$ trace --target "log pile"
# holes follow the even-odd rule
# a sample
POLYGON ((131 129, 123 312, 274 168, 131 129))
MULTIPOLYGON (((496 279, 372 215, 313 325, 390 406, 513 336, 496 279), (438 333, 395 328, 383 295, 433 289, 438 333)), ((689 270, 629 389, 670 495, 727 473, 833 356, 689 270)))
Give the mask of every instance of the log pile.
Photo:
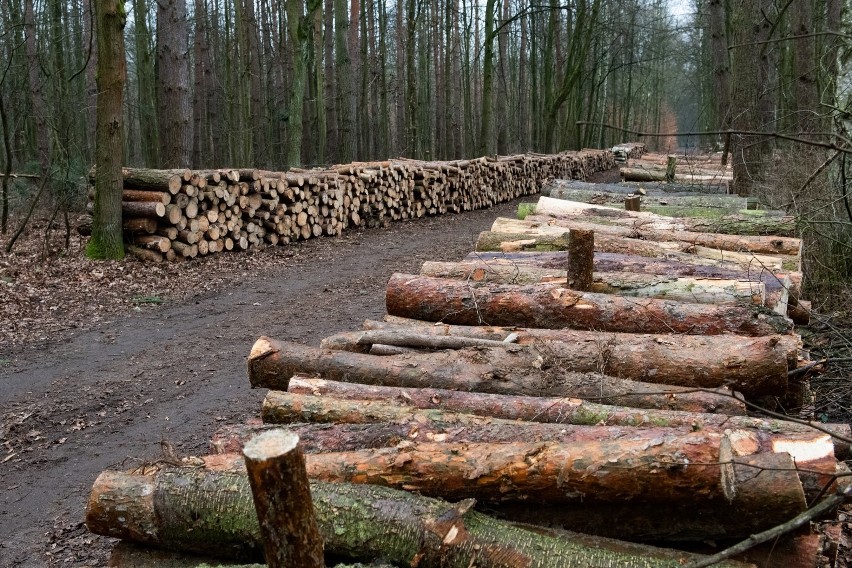
MULTIPOLYGON (((211 455, 127 472, 107 471, 94 483, 86 521, 92 531, 148 545, 239 560, 260 560, 263 545, 241 450, 259 435, 282 427, 299 436, 325 554, 367 563, 379 558, 400 566, 682 566, 701 558, 686 552, 645 546, 646 541, 689 549, 744 538, 788 521, 827 496, 849 491, 845 476, 852 435, 849 425, 809 423, 807 381, 800 370, 809 359, 782 308, 799 297, 793 272, 750 273, 740 262, 708 260, 688 252, 655 258, 595 251, 591 292, 570 289, 565 252, 473 253, 464 263, 425 263, 421 275, 395 274, 388 283, 385 320, 365 322, 362 330, 335 334, 317 348, 261 336, 247 358, 251 387, 268 389, 258 420, 225 426, 211 437, 211 455), (675 281, 695 289, 695 297, 675 299, 625 294, 629 287, 648 289, 675 281), (765 407, 779 404, 774 415, 754 414, 755 403, 765 407), (779 412, 796 408, 800 419, 786 421, 779 412)), ((835 564, 829 537, 804 530, 739 557, 740 561, 799 568, 835 564)), ((747 566, 734 560, 719 566, 747 566)))
POLYGON ((398 220, 474 210, 538 192, 544 183, 553 178, 585 179, 588 174, 614 167, 613 154, 602 151, 582 151, 551 155, 529 154, 440 162, 429 162, 401 159, 382 162, 355 163, 314 170, 292 169, 284 173, 252 169, 230 170, 155 170, 124 168, 123 222, 131 250, 152 261, 187 259, 223 251, 244 250, 257 246, 282 244, 315 237, 339 235, 351 228, 381 226, 398 220))
POLYGON ((644 143, 632 142, 619 144, 613 147, 612 152, 618 164, 625 163, 630 159, 637 159, 642 157, 646 152, 646 146, 644 143))

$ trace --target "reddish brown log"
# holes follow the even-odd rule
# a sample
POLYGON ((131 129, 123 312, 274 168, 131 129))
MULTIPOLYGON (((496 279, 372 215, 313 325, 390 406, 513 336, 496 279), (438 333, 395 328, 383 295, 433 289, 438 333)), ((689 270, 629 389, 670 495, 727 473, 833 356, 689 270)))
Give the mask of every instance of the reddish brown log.
POLYGON ((648 382, 690 386, 727 386, 735 390, 753 390, 755 384, 766 383, 766 389, 783 391, 787 385, 787 373, 797 367, 797 356, 801 341, 796 335, 747 338, 727 335, 711 336, 685 336, 681 335, 605 333, 574 330, 552 330, 479 326, 450 326, 445 324, 397 325, 381 322, 365 322, 371 330, 337 334, 323 340, 322 347, 370 354, 373 344, 440 349, 471 347, 478 341, 483 346, 506 346, 505 339, 510 338, 520 344, 532 346, 555 363, 578 372, 600 372, 612 376, 648 382))
POLYGON ((631 381, 590 373, 586 374, 567 371, 558 365, 548 367, 545 359, 524 345, 512 350, 485 348, 418 354, 407 354, 385 357, 321 349, 261 337, 254 345, 248 360, 249 378, 252 386, 285 390, 291 376, 299 373, 316 374, 328 379, 390 386, 429 387, 457 390, 538 396, 567 396, 590 399, 609 404, 621 404, 636 407, 696 410, 696 406, 703 409, 729 408, 730 391, 708 392, 690 392, 687 388, 631 381))
POLYGON ((304 455, 299 445, 299 436, 282 429, 262 433, 247 443, 243 450, 247 472, 263 541, 266 563, 271 568, 324 568, 323 543, 316 521, 306 469, 304 455))
POLYGON ((674 302, 656 299, 630 298, 602 294, 575 292, 552 284, 516 285, 479 284, 396 273, 390 279, 387 286, 386 305, 388 314, 430 321, 470 325, 513 325, 557 329, 568 327, 588 330, 645 333, 682 333, 698 335, 711 335, 727 333, 756 336, 790 332, 790 322, 775 314, 761 313, 760 309, 747 306, 717 306, 674 302))

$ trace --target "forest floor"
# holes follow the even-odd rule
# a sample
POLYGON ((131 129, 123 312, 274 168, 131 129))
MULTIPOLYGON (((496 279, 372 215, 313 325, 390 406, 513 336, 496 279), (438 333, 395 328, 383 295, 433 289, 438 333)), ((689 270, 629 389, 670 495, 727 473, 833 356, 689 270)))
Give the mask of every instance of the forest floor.
MULTIPOLYGON (((0 567, 106 566, 113 540, 89 534, 83 523, 86 500, 97 474, 108 468, 128 468, 163 457, 161 444, 168 441, 180 455, 206 455, 209 438, 219 426, 258 417, 264 391, 249 388, 245 359, 259 335, 317 345, 321 339, 336 332, 360 329, 363 320, 385 315, 384 287, 392 272, 418 272, 424 260, 459 260, 473 249, 478 232, 489 229, 496 216, 514 216, 519 200, 490 209, 392 224, 386 228, 350 232, 339 238, 324 238, 254 252, 213 255, 185 263, 145 265, 131 257, 122 262, 91 263, 82 257, 83 241, 74 234, 69 254, 39 261, 45 226, 37 224, 11 255, 0 252, 0 502, 0 567)), ((54 230, 53 243, 61 239, 54 230)))
MULTIPOLYGON (((317 239, 293 245, 237 254, 217 254, 186 263, 147 265, 131 258, 121 262, 92 263, 82 258, 83 240, 72 234, 70 252, 41 261, 45 227, 36 223, 12 254, 0 253, 0 568, 40 566, 105 567, 114 540, 89 534, 83 523, 86 500, 96 476, 107 468, 129 468, 163 458, 163 445, 171 445, 180 456, 207 454, 208 440, 219 426, 258 417, 264 391, 250 389, 246 374, 246 356, 259 335, 317 345, 321 339, 336 332, 359 329, 363 319, 383 317, 385 284, 392 272, 417 273, 424 260, 458 260, 473 249, 478 232, 489 229, 496 216, 514 216, 519 202, 535 200, 530 197, 485 210, 392 224, 386 228, 350 232, 341 237, 317 239)), ((849 411, 847 380, 832 386, 832 418, 849 411)), ((815 339, 837 342, 836 324, 814 330, 815 339)), ((51 243, 61 238, 54 230, 51 243)))

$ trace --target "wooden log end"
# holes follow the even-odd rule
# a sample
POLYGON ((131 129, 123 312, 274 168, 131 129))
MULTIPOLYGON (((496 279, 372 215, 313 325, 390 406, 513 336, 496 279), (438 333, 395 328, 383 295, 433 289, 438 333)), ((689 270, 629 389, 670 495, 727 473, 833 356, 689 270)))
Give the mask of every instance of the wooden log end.
POLYGON ((251 350, 249 356, 249 361, 259 359, 277 351, 266 336, 263 336, 256 341, 251 350))
POLYGON ((285 429, 275 429, 260 434, 252 438, 243 448, 243 453, 246 458, 253 461, 258 462, 276 458, 287 454, 297 447, 299 443, 299 436, 293 432, 285 429))

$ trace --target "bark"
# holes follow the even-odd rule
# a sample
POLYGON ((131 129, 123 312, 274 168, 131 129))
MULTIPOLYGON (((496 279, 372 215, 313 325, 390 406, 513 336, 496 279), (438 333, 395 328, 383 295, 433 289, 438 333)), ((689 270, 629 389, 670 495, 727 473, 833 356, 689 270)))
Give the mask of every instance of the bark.
MULTIPOLYGON (((762 255, 718 250, 683 242, 651 242, 637 238, 628 238, 598 233, 595 243, 596 251, 653 258, 673 258, 691 264, 710 264, 720 262, 735 263, 742 269, 757 267, 770 270, 799 270, 800 260, 796 257, 777 255, 762 255)), ((567 227, 563 233, 559 234, 558 230, 547 234, 481 232, 476 242, 475 248, 477 252, 550 252, 567 250, 567 227)))
POLYGON ((128 216, 137 217, 146 217, 157 218, 164 217, 166 213, 166 206, 159 202, 126 201, 122 201, 121 208, 123 214, 128 216))
MULTIPOLYGON (((766 285, 758 280, 713 279, 688 277, 680 278, 628 272, 593 272, 592 292, 666 299, 685 302, 720 304, 729 303, 748 303, 765 306, 780 314, 787 314, 788 289, 780 286, 770 294, 766 294, 766 285)), ((490 261, 486 262, 425 262, 421 268, 420 274, 426 276, 506 284, 532 284, 564 281, 564 270, 550 269, 508 262, 490 261)))
POLYGON ((572 229, 593 230, 601 234, 633 239, 642 239, 653 242, 687 243, 725 251, 731 251, 798 256, 801 249, 801 240, 796 238, 775 236, 745 235, 734 235, 719 233, 710 233, 664 228, 655 228, 653 224, 639 220, 622 224, 613 224, 607 217, 590 217, 583 215, 556 218, 536 215, 528 216, 524 221, 502 218, 498 218, 492 226, 492 231, 500 232, 540 234, 558 234, 563 231, 572 229))
POLYGON ((685 388, 643 383, 594 374, 585 374, 566 371, 557 365, 541 370, 525 367, 516 372, 507 367, 506 361, 528 356, 530 347, 514 354, 501 349, 480 348, 458 352, 443 352, 385 357, 318 349, 287 342, 279 342, 263 337, 255 343, 249 358, 249 378, 253 387, 286 389, 291 377, 297 373, 317 374, 327 379, 391 386, 424 387, 530 396, 567 396, 590 399, 609 404, 622 404, 637 407, 679 409, 730 409, 730 395, 724 393, 690 392, 685 388), (460 356, 469 360, 459 369, 460 356))
POLYGON ((386 305, 388 314, 429 321, 468 325, 511 325, 557 329, 566 327, 612 332, 653 333, 683 333, 693 335, 712 335, 727 333, 755 336, 790 332, 790 324, 785 318, 750 306, 716 306, 676 302, 654 299, 635 299, 603 294, 576 292, 552 284, 521 285, 479 284, 396 273, 387 284, 386 305))
MULTIPOLYGON (((368 353, 374 344, 443 349, 458 349, 474 346, 473 341, 497 343, 510 350, 518 350, 515 344, 498 343, 511 336, 519 343, 547 356, 550 362, 576 372, 601 372, 611 376, 654 383, 659 382, 692 387, 725 385, 738 391, 744 385, 764 384, 784 389, 787 373, 796 368, 801 340, 795 336, 769 336, 749 338, 728 335, 700 336, 661 334, 607 333, 564 329, 552 330, 438 325, 415 328, 386 325, 374 331, 342 333, 323 340, 323 348, 368 353)), ((517 365, 531 364, 517 352, 517 365)))
MULTIPOLYGON (((605 224, 620 224, 630 226, 638 229, 680 231, 742 235, 767 235, 793 237, 797 232, 794 218, 789 216, 728 215, 718 218, 674 218, 647 212, 629 212, 622 209, 594 204, 590 204, 546 197, 540 197, 536 207, 535 214, 559 218, 564 217, 574 218, 581 221, 583 217, 606 218, 605 224)), ((540 221, 553 221, 546 217, 540 221)))
MULTIPOLYGON (((812 469, 823 474, 834 474, 835 458, 848 456, 848 443, 839 438, 849 438, 850 426, 846 424, 799 423, 782 420, 708 413, 634 408, 602 404, 570 398, 540 397, 470 393, 431 388, 416 389, 354 384, 297 376, 292 378, 287 393, 271 391, 263 403, 263 417, 268 423, 329 422, 360 424, 376 422, 413 425, 416 432, 423 424, 438 428, 467 427, 471 432, 461 434, 457 441, 497 442, 514 441, 570 441, 588 439, 611 439, 629 437, 630 432, 618 428, 667 428, 691 431, 722 431, 733 428, 743 432, 740 445, 749 449, 748 453, 784 451, 792 455, 801 469, 812 469), (576 426, 560 430, 543 428, 539 423, 576 426), (495 431, 478 433, 471 438, 477 427, 493 427, 495 431), (524 431, 528 431, 528 438, 514 438, 524 431), (603 428, 597 435, 591 431, 596 428, 603 428)), ((420 441, 448 441, 425 435, 420 441)))
POLYGON ((299 444, 299 437, 285 430, 274 430, 260 434, 249 442, 242 449, 263 542, 265 560, 271 568, 324 568, 323 543, 316 521, 306 469, 304 455, 299 444))
POLYGON ((157 74, 158 127, 161 166, 168 168, 186 167, 191 165, 192 143, 192 115, 189 82, 191 76, 189 66, 189 25, 187 17, 185 0, 165 0, 158 3, 156 39, 157 39, 157 74))
POLYGON ((122 171, 124 187, 128 189, 134 189, 154 191, 166 191, 172 195, 177 194, 184 182, 188 182, 191 174, 189 170, 161 170, 137 168, 123 168, 122 171))
POLYGON ((87 257, 99 259, 121 259, 124 255, 122 232, 121 171, 124 143, 123 92, 126 79, 126 65, 123 32, 126 21, 123 6, 107 0, 96 0, 95 5, 97 25, 98 65, 97 82, 98 88, 96 142, 96 173, 92 236, 87 246, 87 257))
MULTIPOLYGON (((664 259, 609 253, 596 252, 594 269, 601 273, 610 273, 619 272, 658 275, 663 274, 674 277, 693 276, 703 278, 717 278, 760 281, 765 285, 768 296, 777 296, 784 290, 789 291, 790 304, 795 304, 800 292, 801 272, 772 272, 761 267, 743 267, 735 263, 719 262, 714 265, 692 263, 695 259, 688 255, 679 255, 664 259)), ((499 253, 479 252, 469 254, 463 261, 483 263, 487 266, 503 264, 520 267, 533 266, 549 269, 561 269, 567 262, 567 252, 543 253, 530 252, 522 253, 499 253)))
MULTIPOLYGON (((408 565, 415 561, 419 567, 467 568, 474 563, 482 568, 535 567, 587 568, 592 566, 631 567, 678 566, 696 555, 577 535, 551 536, 499 521, 470 510, 471 502, 450 505, 442 501, 382 487, 315 482, 310 485, 327 554, 368 562, 378 557, 391 564, 408 565)), ((260 558, 259 531, 246 475, 238 471, 217 470, 210 459, 205 467, 167 467, 144 473, 103 472, 95 482, 88 504, 86 523, 91 532, 161 547, 233 558, 260 558)), ((729 562, 720 566, 742 566, 729 562)))
POLYGON ((592 291, 593 283, 594 237, 594 230, 572 229, 569 232, 568 244, 569 260, 567 268, 567 283, 569 288, 580 291, 592 291))
MULTIPOLYGON (((658 191, 652 192, 646 190, 647 195, 641 195, 641 203, 645 206, 663 205, 693 208, 698 212, 703 212, 708 209, 724 211, 726 213, 749 209, 749 200, 738 196, 679 193, 658 191)), ((599 189, 574 188, 557 185, 542 190, 542 194, 552 198, 601 205, 614 205, 622 203, 627 199, 629 194, 637 192, 634 188, 624 188, 622 192, 614 192, 606 185, 599 189)))

